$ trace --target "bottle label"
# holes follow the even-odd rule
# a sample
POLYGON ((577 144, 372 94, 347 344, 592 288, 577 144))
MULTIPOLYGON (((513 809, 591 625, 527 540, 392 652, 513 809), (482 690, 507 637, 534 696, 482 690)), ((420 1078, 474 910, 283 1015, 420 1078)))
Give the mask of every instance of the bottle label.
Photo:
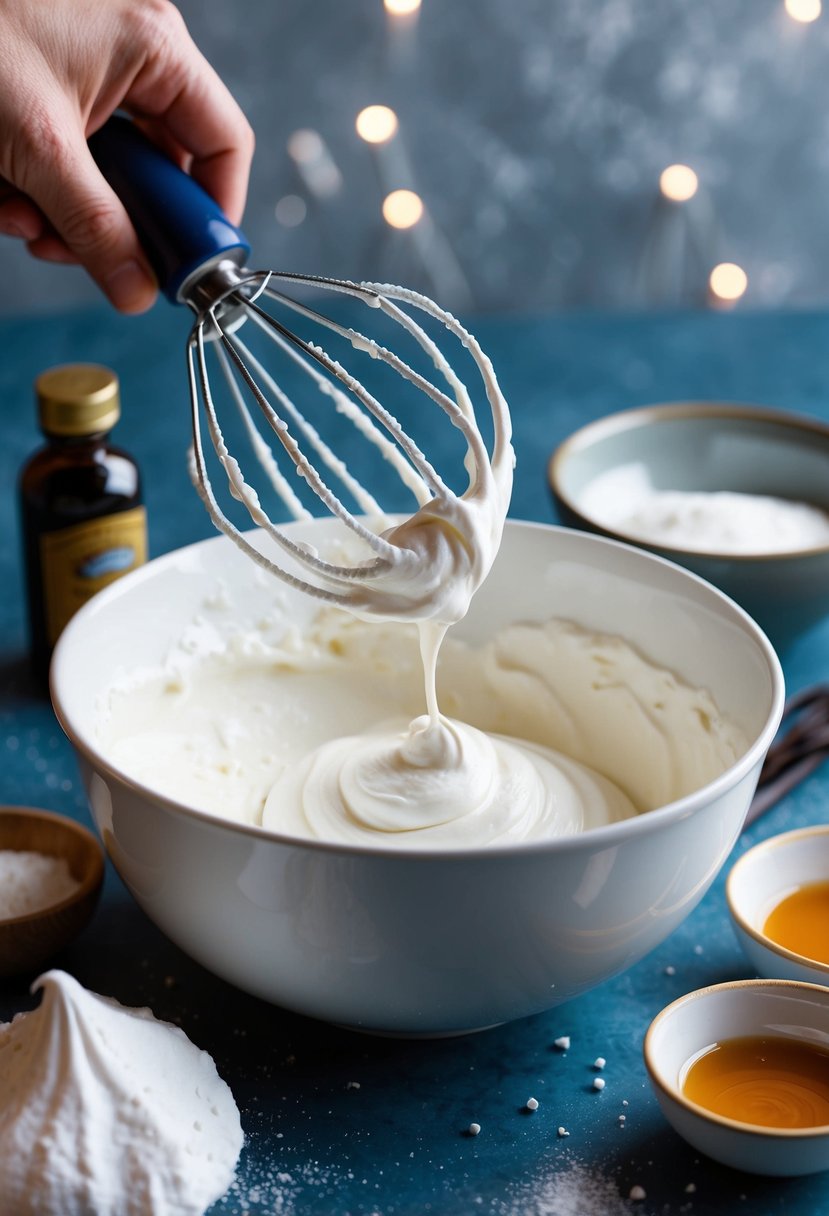
POLYGON ((40 551, 46 624, 49 644, 54 645, 62 630, 77 610, 96 593, 122 575, 145 563, 147 559, 147 533, 145 507, 141 506, 43 534, 40 539, 40 551))

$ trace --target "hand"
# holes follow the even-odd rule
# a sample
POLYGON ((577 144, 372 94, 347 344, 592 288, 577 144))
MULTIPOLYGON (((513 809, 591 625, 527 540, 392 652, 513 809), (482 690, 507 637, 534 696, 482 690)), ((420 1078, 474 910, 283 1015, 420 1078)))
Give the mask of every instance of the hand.
POLYGON ((152 304, 157 293, 154 279, 123 206, 98 170, 85 141, 119 106, 129 111, 155 141, 217 199, 233 223, 240 223, 254 143, 252 131, 233 98, 191 40, 177 9, 167 0, 0 0, 0 233, 24 239, 32 255, 49 261, 82 263, 116 307, 125 312, 141 312, 152 304))

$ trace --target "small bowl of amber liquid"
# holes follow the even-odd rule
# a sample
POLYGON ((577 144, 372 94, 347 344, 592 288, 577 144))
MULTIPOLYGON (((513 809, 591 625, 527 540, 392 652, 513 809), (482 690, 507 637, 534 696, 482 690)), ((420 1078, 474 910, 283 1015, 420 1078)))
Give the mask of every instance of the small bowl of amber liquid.
POLYGON ((805 981, 829 986, 829 826, 818 826, 791 831, 773 837, 747 851, 732 867, 726 885, 726 897, 734 928, 742 948, 760 976, 805 981))
POLYGON ((775 1176, 794 1176, 829 1170, 829 987, 786 980, 760 979, 724 983, 691 992, 665 1008, 650 1025, 643 1045, 646 1066, 662 1111, 675 1130, 695 1148, 718 1162, 747 1172, 775 1176))

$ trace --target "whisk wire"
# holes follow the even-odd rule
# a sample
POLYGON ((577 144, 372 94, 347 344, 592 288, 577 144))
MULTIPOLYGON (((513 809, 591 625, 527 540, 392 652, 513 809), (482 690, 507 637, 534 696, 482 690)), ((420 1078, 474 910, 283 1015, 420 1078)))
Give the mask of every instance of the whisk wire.
POLYGON ((411 491, 421 509, 432 502, 461 504, 475 499, 493 485, 493 460, 504 457, 510 444, 490 457, 479 431, 469 393, 433 338, 398 302, 425 311, 468 348, 484 378, 487 397, 495 422, 504 421, 506 406, 486 370, 492 368, 473 338, 456 319, 417 293, 376 284, 363 285, 302 275, 246 272, 215 294, 208 307, 194 307, 197 317, 187 349, 193 421, 192 476, 215 525, 270 572, 294 586, 335 603, 352 606, 360 596, 360 584, 392 572, 398 581, 420 561, 415 551, 386 540, 379 530, 385 519, 380 505, 351 475, 347 467, 237 332, 244 321, 249 320, 333 401, 334 408, 382 453, 411 491), (247 398, 251 397, 268 428, 319 502, 365 544, 373 556, 346 566, 326 561, 308 546, 291 540, 268 516, 225 441, 207 368, 207 347, 215 351, 221 372, 250 440, 254 456, 290 514, 299 519, 310 515, 288 482, 251 416, 247 398), (399 421, 367 388, 320 345, 295 333, 262 305, 267 298, 351 344, 353 348, 381 362, 439 407, 466 442, 465 466, 470 484, 462 495, 452 492, 399 421), (453 397, 381 343, 285 294, 275 283, 312 285, 358 298, 367 306, 380 309, 411 336, 445 381, 453 397), (228 478, 231 494, 242 503, 251 519, 314 579, 314 583, 286 570, 255 549, 222 511, 209 480, 199 416, 202 408, 213 449, 228 478), (306 453, 306 447, 351 496, 368 522, 354 516, 306 453))

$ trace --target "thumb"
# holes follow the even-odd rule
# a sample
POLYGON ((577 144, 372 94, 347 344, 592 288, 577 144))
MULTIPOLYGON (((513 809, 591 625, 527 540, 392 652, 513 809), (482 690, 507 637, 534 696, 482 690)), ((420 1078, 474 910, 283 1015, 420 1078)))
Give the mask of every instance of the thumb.
POLYGON ((141 312, 150 307, 156 298, 156 284, 124 206, 99 171, 83 136, 53 141, 50 155, 35 154, 31 159, 26 176, 26 193, 39 206, 59 237, 97 283, 116 308, 127 313, 141 312))

